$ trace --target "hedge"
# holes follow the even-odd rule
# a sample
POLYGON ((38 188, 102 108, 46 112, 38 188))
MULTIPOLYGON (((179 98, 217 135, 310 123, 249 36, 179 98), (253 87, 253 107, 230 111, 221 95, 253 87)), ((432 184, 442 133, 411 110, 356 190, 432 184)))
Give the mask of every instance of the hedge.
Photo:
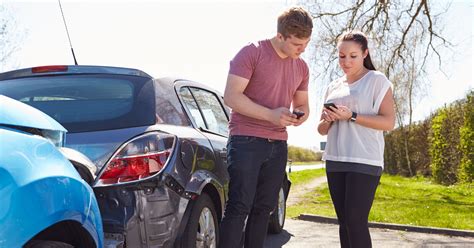
POLYGON ((452 103, 439 109, 425 120, 415 123, 410 126, 400 127, 392 131, 385 134, 385 171, 391 174, 396 174, 404 176, 412 176, 417 175, 432 176, 435 182, 447 185, 453 184, 459 182, 472 182, 474 177, 474 92, 471 90, 464 99, 452 103), (411 168, 408 168, 407 159, 405 153, 405 135, 408 135, 408 150, 411 168))

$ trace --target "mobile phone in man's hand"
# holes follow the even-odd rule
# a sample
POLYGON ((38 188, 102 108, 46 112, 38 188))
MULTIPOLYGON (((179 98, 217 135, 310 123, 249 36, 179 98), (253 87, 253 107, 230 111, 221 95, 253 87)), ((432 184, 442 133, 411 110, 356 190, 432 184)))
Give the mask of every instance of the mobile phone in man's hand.
POLYGON ((303 115, 304 117, 305 113, 301 111, 295 110, 293 110, 293 115, 294 113, 297 117, 295 118, 300 119, 303 115))
POLYGON ((325 108, 332 111, 330 107, 332 107, 336 109, 337 109, 336 105, 333 103, 324 103, 324 108, 325 108))

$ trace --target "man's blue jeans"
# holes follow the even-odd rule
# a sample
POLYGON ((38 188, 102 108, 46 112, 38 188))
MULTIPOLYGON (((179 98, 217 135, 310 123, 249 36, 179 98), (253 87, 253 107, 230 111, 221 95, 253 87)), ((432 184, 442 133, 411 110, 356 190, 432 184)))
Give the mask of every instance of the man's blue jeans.
POLYGON ((220 229, 220 238, 219 247, 224 248, 242 247, 242 234, 245 225, 245 239, 244 243, 246 248, 259 248, 263 247, 266 236, 270 212, 275 208, 278 198, 278 193, 283 181, 287 159, 287 145, 286 141, 272 140, 250 136, 231 136, 227 145, 228 151, 227 155, 228 165, 228 170, 230 177, 228 199, 220 229), (248 216, 246 224, 245 221, 248 216))

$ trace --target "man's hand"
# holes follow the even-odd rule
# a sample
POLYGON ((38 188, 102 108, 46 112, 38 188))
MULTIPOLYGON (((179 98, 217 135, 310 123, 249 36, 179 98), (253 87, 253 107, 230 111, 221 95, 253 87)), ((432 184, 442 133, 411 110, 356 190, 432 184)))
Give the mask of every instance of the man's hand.
MULTIPOLYGON (((293 109, 293 111, 297 111, 305 113, 304 114, 304 115, 298 119, 296 121, 293 125, 295 126, 299 126, 300 125, 308 119, 310 112, 308 100, 308 92, 306 91, 296 91, 295 96, 294 94, 292 103, 293 109)), ((294 115, 295 119, 298 116, 294 115)))
POLYGON ((303 111, 299 109, 293 109, 293 113, 292 113, 294 118, 296 118, 296 123, 293 124, 293 126, 297 126, 301 125, 304 121, 306 121, 308 117, 306 113, 303 111), (300 114, 300 116, 297 115, 300 114))
POLYGON ((284 107, 282 107, 275 109, 271 110, 270 118, 267 120, 269 121, 275 125, 279 126, 284 127, 297 124, 300 122, 296 117, 296 115, 290 112, 290 110, 284 107))

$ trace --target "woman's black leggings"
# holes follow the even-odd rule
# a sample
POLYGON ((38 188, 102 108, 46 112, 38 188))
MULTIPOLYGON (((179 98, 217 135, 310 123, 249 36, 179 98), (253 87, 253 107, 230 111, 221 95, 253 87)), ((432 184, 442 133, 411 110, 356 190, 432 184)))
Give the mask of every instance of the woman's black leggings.
POLYGON ((338 218, 340 242, 342 248, 367 248, 372 247, 370 235, 368 227, 368 216, 373 202, 374 196, 381 176, 375 176, 353 172, 327 172, 328 183, 331 196, 336 212, 338 218))

